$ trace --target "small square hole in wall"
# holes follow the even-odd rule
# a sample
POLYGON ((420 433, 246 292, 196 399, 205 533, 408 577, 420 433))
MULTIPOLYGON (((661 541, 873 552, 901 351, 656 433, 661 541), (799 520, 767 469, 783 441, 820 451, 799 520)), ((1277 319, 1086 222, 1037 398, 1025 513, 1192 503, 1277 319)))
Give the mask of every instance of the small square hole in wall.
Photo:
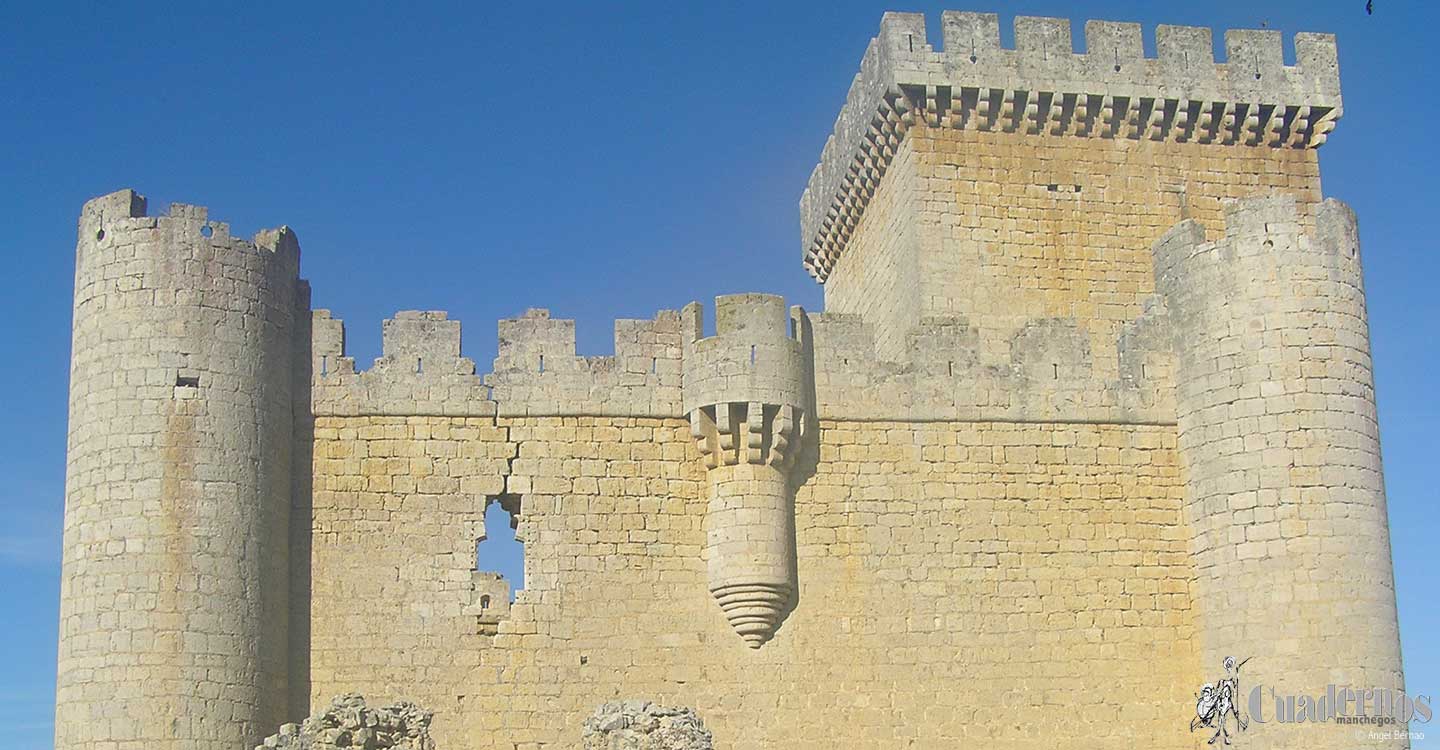
POLYGON ((176 376, 173 396, 177 399, 196 399, 200 397, 200 378, 198 374, 188 373, 182 370, 176 376))

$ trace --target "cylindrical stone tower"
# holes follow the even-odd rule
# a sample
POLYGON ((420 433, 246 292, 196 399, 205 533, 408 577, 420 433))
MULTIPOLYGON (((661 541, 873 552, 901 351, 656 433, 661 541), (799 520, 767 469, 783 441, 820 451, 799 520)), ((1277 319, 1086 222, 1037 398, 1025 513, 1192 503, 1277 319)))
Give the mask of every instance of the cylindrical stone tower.
MULTIPOLYGON (((1173 320, 1177 359, 1177 405, 1181 459, 1186 475, 1186 516, 1193 532, 1202 667, 1212 683, 1228 676, 1223 661, 1229 655, 1241 663, 1239 705, 1250 721, 1244 744, 1260 747, 1355 748, 1357 727, 1332 720, 1344 690, 1399 689, 1403 686, 1366 314, 1354 214, 1333 199, 1319 204, 1312 216, 1301 216, 1292 197, 1239 200, 1227 212, 1225 237, 1211 244, 1198 224, 1186 221, 1172 230, 1155 245, 1156 283, 1173 320), (1329 693, 1330 715, 1299 720, 1293 713, 1301 695, 1318 703, 1329 693)), ((1405 746, 1399 736, 1379 746, 1405 746)))
MULTIPOLYGON (((700 305, 693 303, 682 312, 687 325, 683 363, 683 406, 691 422, 692 434, 706 463, 709 485, 705 552, 710 589, 732 626, 751 648, 758 648, 772 637, 795 593, 795 557, 791 472, 805 426, 809 404, 803 343, 787 331, 791 326, 782 297, 747 293, 716 298, 716 336, 703 338, 700 305)), ((792 312, 796 331, 803 312, 797 307, 792 312)))
POLYGON ((299 246, 289 229, 261 232, 252 243, 230 238, 227 225, 209 221, 204 208, 174 205, 168 216, 146 217, 144 199, 128 189, 88 202, 79 222, 74 308, 55 746, 61 750, 129 748, 237 750, 252 746, 281 720, 286 698, 287 536, 291 463, 293 341, 297 301, 299 246))

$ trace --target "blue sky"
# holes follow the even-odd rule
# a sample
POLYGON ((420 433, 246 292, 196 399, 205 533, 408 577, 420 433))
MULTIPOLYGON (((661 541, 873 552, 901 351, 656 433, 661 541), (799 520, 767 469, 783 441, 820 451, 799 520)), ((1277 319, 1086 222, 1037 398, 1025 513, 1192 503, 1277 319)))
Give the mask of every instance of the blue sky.
MULTIPOLYGON (((5 430, 0 430, 0 575, 7 604, 0 611, 0 722, 18 750, 49 747, 54 675, 74 227, 83 200, 123 187, 136 187, 158 212, 172 200, 204 204, 241 233, 284 223, 298 230, 315 302, 347 320, 351 352, 364 367, 379 353, 380 321, 399 309, 444 309, 465 323, 465 352, 486 369, 495 349, 495 321, 536 305, 578 320, 581 353, 608 353, 612 321, 734 291, 771 291, 818 310, 822 292, 801 270, 797 200, 884 9, 925 11, 934 35, 942 5, 831 1, 807 4, 661 3, 599 8, 576 4, 245 4, 243 11, 207 3, 70 5, 10 1, 0 26, 0 195, 10 196, 0 248, 9 269, 0 301, 12 364, 0 370, 5 430)), ((1440 13, 1428 3, 1375 0, 1376 14, 1366 16, 1363 2, 992 2, 956 8, 1019 14, 1140 21, 1150 40, 1156 23, 1338 32, 1347 113, 1321 154, 1326 192, 1355 206, 1361 222, 1407 678, 1412 692, 1440 693, 1440 614, 1432 578, 1440 523, 1435 516, 1437 274, 1433 226, 1436 173, 1433 35, 1440 13)))

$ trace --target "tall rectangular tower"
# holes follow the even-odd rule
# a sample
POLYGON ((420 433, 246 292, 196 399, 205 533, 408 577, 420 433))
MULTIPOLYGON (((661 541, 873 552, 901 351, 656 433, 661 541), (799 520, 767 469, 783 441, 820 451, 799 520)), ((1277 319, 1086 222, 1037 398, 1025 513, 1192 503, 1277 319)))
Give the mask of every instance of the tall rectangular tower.
POLYGON ((1298 65, 1284 66, 1280 31, 1226 31, 1227 64, 1215 64, 1210 29, 1161 25, 1156 33, 1157 60, 1144 57, 1140 25, 1089 20, 1085 26, 1085 53, 1075 53, 1067 19, 1017 18, 1014 50, 1001 48, 997 15, 946 11, 942 16, 943 50, 930 47, 923 15, 887 13, 802 200, 804 263, 825 288, 827 312, 860 313, 873 323, 881 356, 908 362, 907 333, 924 317, 960 315, 979 330, 982 361, 1004 360, 1009 340, 1028 319, 1076 318, 1088 334, 1098 361, 1111 362, 1120 325, 1137 317, 1152 286, 1149 245, 1174 223, 1192 217, 1214 234, 1222 230, 1222 202, 1257 194, 1288 193, 1307 209, 1321 198, 1316 150, 1342 110, 1334 41, 1330 35, 1300 34, 1295 37, 1298 65))

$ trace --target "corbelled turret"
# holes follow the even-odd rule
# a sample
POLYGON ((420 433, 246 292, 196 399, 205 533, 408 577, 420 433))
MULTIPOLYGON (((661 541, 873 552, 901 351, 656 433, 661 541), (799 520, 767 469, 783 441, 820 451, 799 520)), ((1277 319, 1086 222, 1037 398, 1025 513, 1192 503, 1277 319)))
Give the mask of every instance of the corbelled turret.
POLYGON ((790 476, 810 412, 806 380, 805 347, 786 330, 794 323, 796 330, 803 311, 794 307, 788 319, 783 299, 774 295, 744 294, 716 298, 716 335, 701 339, 702 313, 697 302, 682 311, 686 330, 683 390, 684 409, 708 471, 709 489, 705 551, 710 588, 732 626, 753 649, 770 640, 795 592, 793 517, 790 476))

